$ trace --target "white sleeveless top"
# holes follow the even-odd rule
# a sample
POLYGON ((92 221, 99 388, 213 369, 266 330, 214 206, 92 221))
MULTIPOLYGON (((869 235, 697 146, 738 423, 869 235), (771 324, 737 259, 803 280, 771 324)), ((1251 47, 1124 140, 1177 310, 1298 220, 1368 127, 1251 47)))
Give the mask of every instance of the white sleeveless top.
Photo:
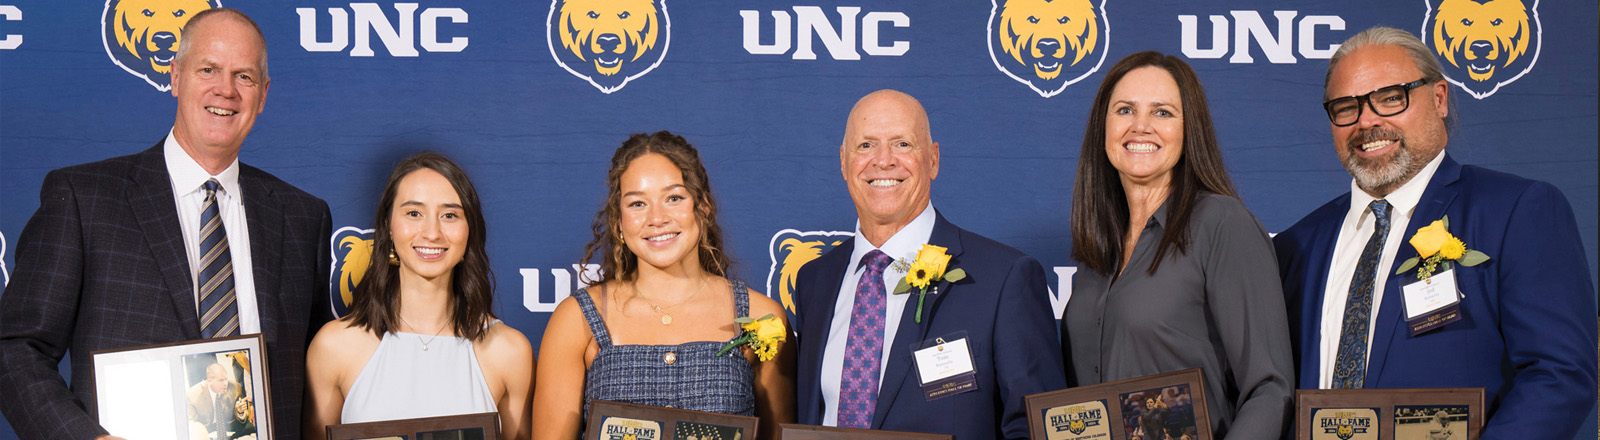
MULTIPOLYGON (((492 412, 497 412, 495 401, 482 372, 470 340, 449 336, 439 336, 429 341, 427 350, 423 350, 421 342, 433 336, 400 332, 384 334, 378 347, 357 377, 346 396, 341 414, 341 424, 492 412)), ((495 319, 486 328, 501 322, 495 319)))

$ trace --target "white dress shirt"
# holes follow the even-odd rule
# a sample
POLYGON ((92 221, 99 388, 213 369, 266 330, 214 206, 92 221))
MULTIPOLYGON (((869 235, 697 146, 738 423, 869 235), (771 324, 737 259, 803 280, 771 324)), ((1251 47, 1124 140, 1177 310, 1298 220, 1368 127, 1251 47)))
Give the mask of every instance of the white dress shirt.
MULTIPOLYGON (((852 253, 847 271, 841 283, 821 363, 822 367, 820 384, 825 405, 822 424, 826 426, 837 426, 839 399, 844 358, 857 286, 866 269, 860 264, 865 255, 873 250, 880 250, 896 260, 914 260, 917 251, 930 240, 936 218, 935 211, 931 203, 915 219, 884 242, 883 247, 874 247, 861 233, 859 221, 856 226, 852 253)), ((892 290, 907 273, 891 266, 884 270, 883 278, 887 299, 885 306, 886 317, 879 375, 880 384, 894 344, 898 343, 895 338, 907 301, 914 295, 908 294, 895 295, 892 290)))
MULTIPOLYGON (((1351 282, 1366 244, 1376 228, 1375 219, 1368 206, 1376 199, 1359 188, 1352 178, 1351 185, 1351 206, 1343 222, 1330 263, 1330 269, 1325 288, 1320 331, 1320 343, 1319 388, 1327 389, 1331 386, 1337 362, 1345 310, 1351 282)), ((1382 249, 1380 260, 1374 275, 1371 310, 1366 340, 1369 360, 1373 333, 1375 329, 1387 279, 1393 274, 1392 268, 1397 252, 1410 238, 1405 235, 1410 220, 1428 183, 1445 155, 1440 151, 1417 175, 1384 198, 1392 207, 1390 211, 1390 228, 1382 249)))
POLYGON ((167 169, 173 188, 191 274, 191 280, 195 295, 195 305, 198 317, 200 302, 198 288, 201 269, 199 247, 201 239, 199 235, 200 221, 205 198, 204 183, 213 177, 221 184, 216 193, 219 211, 227 236, 231 259, 234 269, 233 274, 240 325, 239 335, 260 333, 260 321, 254 287, 248 225, 242 199, 243 195, 239 180, 240 162, 236 159, 218 175, 211 175, 183 150, 169 130, 163 149, 167 169))

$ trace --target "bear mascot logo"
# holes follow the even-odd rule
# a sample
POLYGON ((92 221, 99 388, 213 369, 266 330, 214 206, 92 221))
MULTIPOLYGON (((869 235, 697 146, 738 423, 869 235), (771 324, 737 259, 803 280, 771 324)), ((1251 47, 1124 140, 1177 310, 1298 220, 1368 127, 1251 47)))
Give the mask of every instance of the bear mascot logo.
POLYGON ((1520 0, 1443 0, 1428 12, 1431 16, 1425 20, 1422 36, 1444 61, 1445 75, 1450 82, 1460 87, 1476 98, 1481 99, 1490 96, 1501 87, 1518 79, 1532 69, 1538 57, 1542 30, 1538 20, 1536 0, 1533 8, 1529 8, 1520 0))
POLYGON ((1104 17, 1103 0, 1099 8, 1088 0, 992 0, 994 4, 989 22, 988 36, 991 59, 1001 71, 1047 98, 1055 95, 1098 70, 1106 55, 1109 37, 1109 29, 1104 17))
POLYGON ((607 95, 621 89, 630 81, 648 73, 661 63, 667 50, 670 33, 670 22, 665 6, 661 0, 554 0, 549 14, 547 38, 550 51, 557 63, 574 75, 584 79, 607 95))
POLYGON ((108 56, 118 65, 131 74, 141 78, 160 91, 170 91, 171 64, 182 38, 182 29, 193 15, 204 10, 221 6, 218 0, 107 0, 102 17, 102 41, 108 56))
POLYGON ((344 316, 353 302, 353 291, 360 282, 370 264, 374 246, 373 229, 363 229, 347 226, 337 230, 331 237, 332 259, 330 290, 332 308, 335 318, 344 316))
POLYGON ((799 270, 806 264, 853 237, 853 233, 846 231, 808 231, 804 232, 792 229, 784 229, 773 235, 769 245, 769 253, 772 262, 768 279, 768 295, 775 295, 785 309, 791 313, 795 313, 794 292, 799 270))

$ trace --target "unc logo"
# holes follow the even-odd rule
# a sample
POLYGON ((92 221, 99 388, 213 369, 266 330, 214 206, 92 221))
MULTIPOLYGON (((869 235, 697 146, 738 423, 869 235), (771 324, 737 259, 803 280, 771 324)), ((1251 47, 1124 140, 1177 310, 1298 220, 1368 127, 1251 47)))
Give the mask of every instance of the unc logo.
POLYGON ((853 233, 845 231, 808 231, 804 232, 792 229, 785 229, 774 234, 769 245, 769 252, 772 262, 767 285, 769 295, 776 294, 784 308, 793 314, 796 310, 793 297, 797 275, 802 266, 853 237, 853 233))
POLYGON ((1486 98, 1503 86, 1515 81, 1532 69, 1538 57, 1542 28, 1538 20, 1536 0, 1532 8, 1526 7, 1522 0, 1441 0, 1436 7, 1431 7, 1422 32, 1423 39, 1431 43, 1435 52, 1446 61, 1444 66, 1447 79, 1478 99, 1486 98))
POLYGON ((1098 70, 1105 57, 1109 39, 1109 27, 1105 19, 1103 0, 1098 8, 1089 0, 992 0, 993 4, 988 32, 990 56, 997 68, 1014 79, 1027 85, 1043 97, 1051 97, 1098 70))
POLYGON ((646 74, 661 63, 667 50, 670 33, 670 21, 663 0, 555 0, 549 13, 547 38, 552 57, 567 71, 585 80, 607 94, 620 90, 630 81, 646 74))
POLYGON ((1077 419, 1069 422, 1067 427, 1070 432, 1076 435, 1081 434, 1087 429, 1086 421, 1082 419, 1077 419))
POLYGON ((182 28, 194 14, 204 10, 221 6, 219 0, 107 0, 102 19, 102 38, 104 47, 112 61, 131 74, 141 78, 161 92, 170 90, 170 78, 171 64, 182 37, 182 28))
POLYGON ((330 294, 334 317, 343 317, 353 302, 353 292, 368 268, 374 245, 373 230, 347 226, 339 229, 331 236, 332 258, 330 294))
POLYGON ((1354 436, 1354 430, 1353 426, 1347 424, 1338 426, 1336 430, 1336 436, 1342 440, 1348 440, 1354 436))

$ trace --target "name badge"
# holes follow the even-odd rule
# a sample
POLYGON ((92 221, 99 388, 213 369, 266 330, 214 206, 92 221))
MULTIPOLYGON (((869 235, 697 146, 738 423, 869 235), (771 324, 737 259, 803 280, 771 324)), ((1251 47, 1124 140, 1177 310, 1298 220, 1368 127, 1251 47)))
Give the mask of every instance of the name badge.
POLYGON ((913 344, 914 361, 926 399, 932 401, 977 389, 975 364, 965 331, 927 341, 913 344))
POLYGON ((1453 268, 1435 274, 1426 280, 1414 281, 1402 286, 1407 324, 1413 337, 1452 322, 1460 320, 1460 301, 1463 296, 1458 289, 1453 268))

